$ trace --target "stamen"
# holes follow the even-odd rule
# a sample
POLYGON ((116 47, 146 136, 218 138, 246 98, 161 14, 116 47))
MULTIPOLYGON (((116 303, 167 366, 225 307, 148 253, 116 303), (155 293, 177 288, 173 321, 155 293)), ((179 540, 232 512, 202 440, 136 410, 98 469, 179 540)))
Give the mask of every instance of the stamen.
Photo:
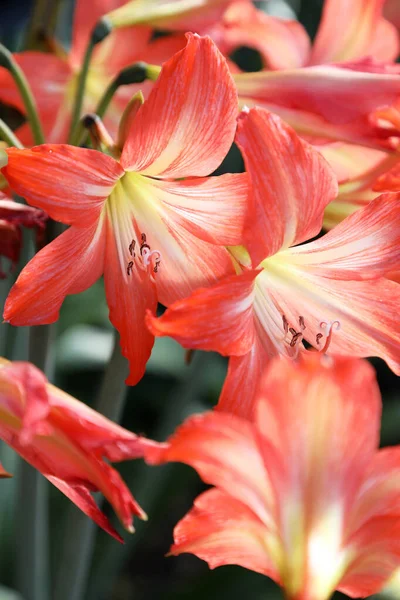
MULTIPOLYGON (((331 341, 334 329, 340 330, 341 326, 339 321, 336 320, 331 322, 320 322, 320 329, 326 329, 325 334, 326 338, 324 346, 320 351, 322 353, 326 353, 329 348, 331 341)), ((316 339, 318 345, 323 334, 317 334, 316 339)))
POLYGON ((291 328, 290 326, 289 331, 292 335, 296 335, 297 333, 297 332, 292 326, 291 328))
POLYGON ((297 342, 301 337, 302 339, 302 333, 300 332, 298 332, 294 334, 292 340, 290 342, 290 347, 295 347, 297 342))
POLYGON ((143 233, 141 235, 141 240, 140 253, 142 257, 143 255, 143 251, 147 250, 146 249, 150 251, 150 246, 146 243, 147 239, 146 235, 147 234, 143 233))
POLYGON ((299 316, 299 324, 301 329, 304 330, 305 330, 306 327, 304 318, 303 316, 299 316))
POLYGON ((285 315, 282 315, 283 326, 285 334, 287 334, 289 329, 289 324, 287 320, 285 315))
POLYGON ((130 276, 132 272, 132 270, 134 263, 133 261, 130 261, 127 266, 127 275, 130 276))

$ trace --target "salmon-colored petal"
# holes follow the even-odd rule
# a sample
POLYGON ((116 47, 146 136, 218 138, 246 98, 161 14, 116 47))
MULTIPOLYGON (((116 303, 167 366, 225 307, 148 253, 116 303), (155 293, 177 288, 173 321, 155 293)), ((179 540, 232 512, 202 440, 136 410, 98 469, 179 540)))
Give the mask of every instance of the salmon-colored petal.
POLYGON ((264 524, 269 525, 271 521, 271 492, 267 475, 257 445, 254 429, 251 423, 228 413, 209 413, 189 417, 176 431, 163 448, 148 449, 145 458, 151 464, 160 464, 168 462, 182 462, 195 468, 205 482, 214 485, 237 500, 242 502, 253 511, 264 524))
POLYGON ((284 551, 281 575, 289 597, 302 597, 300 590, 307 590, 303 597, 328 598, 342 577, 347 558, 342 551, 347 516, 367 467, 378 445, 381 401, 374 371, 367 362, 348 359, 334 359, 315 354, 311 354, 297 362, 278 359, 272 362, 261 383, 257 412, 257 426, 260 433, 260 446, 277 500, 278 519, 284 551))
POLYGON ((135 225, 127 213, 118 213, 119 208, 115 203, 110 206, 106 224, 107 230, 107 244, 104 271, 105 288, 110 320, 120 335, 121 353, 129 360, 130 370, 126 383, 134 386, 142 377, 154 343, 154 336, 150 333, 145 324, 146 309, 154 313, 157 306, 156 288, 153 277, 153 266, 151 262, 147 265, 136 254, 140 250, 133 250, 131 244, 138 234, 135 230, 135 225))
POLYGON ((238 233, 230 224, 227 232, 228 219, 222 196, 224 187, 232 202, 234 212, 237 216, 239 226, 243 221, 243 214, 239 218, 245 199, 245 179, 241 177, 237 180, 236 192, 230 184, 234 182, 229 176, 185 182, 165 182, 128 172, 120 181, 113 194, 116 198, 116 205, 126 202, 130 205, 139 233, 144 234, 147 244, 153 252, 158 252, 160 261, 157 270, 156 282, 158 298, 161 303, 167 306, 179 299, 188 296, 194 289, 214 284, 217 280, 225 275, 233 273, 233 266, 228 251, 222 246, 215 245, 219 240, 215 239, 217 234, 227 237, 238 233), (214 244, 204 241, 207 237, 203 216, 211 195, 214 194, 214 200, 221 208, 221 217, 215 218, 216 228, 210 227, 209 240, 213 240, 214 244))
POLYGON ((14 191, 26 199, 28 203, 44 210, 54 219, 67 224, 76 224, 78 228, 84 226, 98 218, 103 205, 123 171, 118 162, 101 152, 65 145, 40 145, 32 149, 20 150, 13 148, 7 149, 8 163, 2 171, 14 191))
POLYGON ((355 559, 349 567, 346 574, 338 587, 340 591, 353 598, 366 597, 381 591, 383 587, 398 568, 400 557, 400 522, 398 517, 382 517, 370 520, 351 540, 352 548, 357 551, 355 559))
POLYGON ((123 539, 117 532, 103 512, 98 507, 95 501, 89 491, 84 485, 75 484, 70 484, 65 481, 54 476, 51 475, 46 478, 73 502, 79 509, 96 523, 100 527, 118 541, 123 543, 123 539))
POLYGON ((256 400, 256 393, 260 382, 261 376, 265 369, 269 360, 269 356, 257 334, 254 337, 253 345, 249 352, 242 356, 233 356, 229 359, 228 370, 216 409, 217 410, 234 414, 245 419, 253 420, 256 400))
POLYGON ((215 28, 210 31, 211 36, 224 54, 229 55, 236 49, 243 46, 257 49, 261 54, 265 67, 276 69, 294 68, 303 66, 308 60, 310 49, 310 39, 303 26, 297 21, 285 20, 268 15, 263 11, 256 8, 253 4, 246 1, 239 0, 231 4, 226 11, 221 22, 217 24, 215 28))
POLYGON ((219 166, 232 144, 236 126, 237 104, 237 96, 235 87, 225 60, 210 38, 202 38, 196 35, 188 34, 186 47, 165 63, 148 99, 138 112, 123 150, 121 163, 125 169, 140 172, 147 175, 179 178, 190 176, 204 176, 209 174, 219 166))
POLYGON ((290 264, 290 250, 286 254, 281 253, 273 265, 274 258, 264 262, 266 271, 259 275, 260 281, 278 304, 288 323, 297 324, 301 316, 305 325, 302 335, 306 341, 316 348, 322 350, 329 336, 330 342, 329 353, 359 357, 377 356, 385 360, 395 373, 400 373, 400 333, 398 315, 400 308, 399 284, 385 279, 378 279, 362 281, 338 280, 315 274, 309 269, 290 264))
POLYGON ((374 184, 372 189, 377 192, 383 191, 387 191, 400 192, 400 164, 396 165, 386 173, 380 176, 374 184))
POLYGON ((381 29, 379 25, 381 19, 384 0, 353 0, 350 4, 345 0, 325 0, 322 18, 312 50, 310 63, 317 64, 358 59, 368 56, 372 56, 378 60, 387 61, 395 59, 398 53, 398 44, 396 39, 391 37, 392 44, 384 47, 383 53, 378 38, 383 34, 387 33, 387 29, 381 29))
POLYGON ((269 533, 267 528, 246 505, 223 492, 213 488, 197 497, 191 510, 177 525, 174 530, 174 544, 171 548, 170 554, 177 555, 184 553, 191 553, 206 561, 211 569, 224 565, 233 564, 238 565, 277 579, 278 575, 268 553, 266 542, 269 533))
POLYGON ((320 239, 305 245, 289 250, 294 261, 311 272, 329 278, 360 280, 381 277, 394 270, 400 263, 400 194, 389 194, 384 194, 373 200, 366 206, 352 214, 320 239))
POLYGON ((281 248, 304 241, 317 234, 321 230, 324 207, 337 195, 337 182, 333 172, 324 159, 308 144, 299 138, 295 132, 278 117, 262 109, 255 108, 240 115, 236 140, 243 154, 250 181, 250 199, 249 214, 246 233, 246 243, 256 264, 281 248))
POLYGON ((149 314, 147 318, 147 323, 154 336, 171 336, 186 348, 199 348, 205 350, 213 350, 225 355, 242 355, 249 351, 254 341, 253 307, 254 289, 254 280, 259 271, 249 271, 239 275, 234 275, 226 278, 212 287, 197 290, 189 297, 175 303, 158 319, 149 314))
POLYGON ((250 104, 251 100, 262 106, 271 105, 298 111, 305 111, 313 115, 318 115, 330 123, 339 126, 353 122, 384 105, 392 105, 400 93, 400 77, 397 71, 389 66, 360 61, 362 62, 338 65, 325 65, 282 71, 266 71, 239 74, 234 77, 241 103, 250 104))
POLYGON ((340 183, 355 179, 361 178, 363 174, 367 173, 379 165, 388 156, 384 152, 370 148, 338 142, 331 143, 317 146, 318 151, 323 155, 333 169, 340 183))
POLYGON ((399 34, 394 24, 393 24, 388 20, 382 18, 378 20, 369 53, 375 60, 385 62, 395 61, 399 54, 400 49, 399 34))
POLYGON ((4 310, 4 320, 14 325, 35 325, 52 323, 58 319, 60 307, 66 295, 78 293, 90 287, 103 273, 104 259, 105 236, 103 230, 103 218, 86 228, 80 228, 72 227, 62 234, 38 253, 23 270, 9 293, 4 310))

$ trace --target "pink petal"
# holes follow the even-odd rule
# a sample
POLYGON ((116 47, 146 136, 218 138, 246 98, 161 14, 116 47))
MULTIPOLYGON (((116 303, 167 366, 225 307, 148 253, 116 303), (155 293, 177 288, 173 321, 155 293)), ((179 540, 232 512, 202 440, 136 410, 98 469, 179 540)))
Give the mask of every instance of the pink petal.
POLYGON ((256 109, 241 113, 236 140, 244 156, 246 166, 250 179, 250 204, 246 235, 248 248, 255 264, 282 248, 304 241, 317 234, 321 229, 324 207, 337 195, 337 183, 333 172, 323 158, 308 144, 300 139, 293 130, 276 116, 262 109, 256 109))
POLYGON ((175 55, 165 64, 147 101, 139 110, 123 150, 121 163, 125 169, 153 176, 172 177, 176 178, 208 175, 218 167, 227 153, 232 143, 236 126, 237 102, 236 90, 226 62, 211 39, 188 34, 186 48, 175 55))
POLYGON ((118 162, 103 153, 94 150, 78 148, 66 145, 40 145, 29 150, 7 149, 8 163, 2 171, 14 191, 26 199, 28 203, 44 210, 54 219, 67 224, 76 224, 79 228, 98 218, 102 207, 117 181, 124 173, 118 162))
POLYGON ((176 555, 187 552, 191 553, 206 561, 211 569, 224 565, 236 564, 276 579, 279 577, 268 553, 266 542, 269 533, 266 527, 246 505, 223 492, 213 488, 197 497, 191 510, 177 525, 174 530, 174 543, 169 554, 176 555))
POLYGON ((40 251, 28 264, 23 270, 9 293, 4 310, 4 320, 14 325, 35 325, 52 323, 58 319, 60 307, 66 295, 82 292, 92 285, 103 273, 104 259, 105 236, 103 230, 103 219, 84 228, 78 228, 73 226, 40 251))

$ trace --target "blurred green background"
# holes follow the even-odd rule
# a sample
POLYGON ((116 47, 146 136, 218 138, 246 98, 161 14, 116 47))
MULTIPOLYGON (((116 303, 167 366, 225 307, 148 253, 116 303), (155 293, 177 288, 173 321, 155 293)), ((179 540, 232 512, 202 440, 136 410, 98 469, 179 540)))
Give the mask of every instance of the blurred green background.
MULTIPOLYGON (((171 465, 155 468, 146 467, 141 461, 121 464, 119 469, 135 497, 149 515, 149 522, 136 522, 137 530, 133 536, 124 535, 126 543, 123 547, 99 529, 95 529, 94 554, 86 600, 215 600, 223 598, 261 600, 282 598, 279 588, 265 577, 237 567, 223 567, 211 572, 205 563, 190 555, 165 558, 172 540, 173 527, 191 507, 193 500, 205 487, 193 470, 182 465, 171 465)), ((187 415, 209 409, 216 404, 226 371, 226 360, 215 354, 197 352, 190 366, 185 365, 184 352, 174 341, 165 338, 157 340, 144 379, 135 387, 130 389, 121 424, 130 430, 163 441, 187 415)), ((102 281, 84 293, 67 298, 62 308, 55 339, 55 383, 79 399, 91 404, 101 384, 102 373, 110 355, 113 342, 113 331, 109 322, 102 281)), ((15 559, 19 518, 16 501, 19 460, 8 447, 0 444, 0 459, 8 470, 15 473, 14 480, 0 480, 0 585, 0 600, 15 600, 20 597, 5 588, 16 589, 15 559)), ((384 401, 382 433, 382 446, 400 443, 400 408, 397 379, 381 361, 372 361, 377 370, 384 401)), ((62 545, 67 535, 78 538, 76 531, 66 531, 66 514, 71 510, 68 500, 50 485, 50 525, 51 563, 53 576, 61 561, 66 560, 62 553, 62 545)), ((16 49, 29 16, 31 2, 24 0, 4 1, 0 2, 0 38, 10 49, 16 49)), ((319 21, 322 1, 318 0, 270 0, 264 7, 272 14, 299 19, 313 37, 319 21)), ((0 354, 4 355, 16 335, 14 358, 23 359, 27 357, 27 331, 23 328, 16 330, 0 324, 0 354)), ((243 70, 256 70, 260 65, 260 59, 253 50, 241 48, 233 56, 243 70)), ((58 35, 66 43, 70 32, 73 2, 64 1, 58 35)), ((233 150, 218 172, 241 170, 241 161, 237 151, 233 150)), ((2 306, 13 278, 0 282, 0 297, 2 306)), ((26 252, 29 252, 30 236, 25 234, 26 252)))

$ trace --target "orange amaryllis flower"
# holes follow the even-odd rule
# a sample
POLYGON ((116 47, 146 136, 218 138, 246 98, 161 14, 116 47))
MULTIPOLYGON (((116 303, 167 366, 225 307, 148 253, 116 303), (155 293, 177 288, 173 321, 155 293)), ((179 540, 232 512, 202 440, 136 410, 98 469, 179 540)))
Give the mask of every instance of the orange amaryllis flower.
POLYGON ((290 69, 318 64, 336 63, 347 61, 356 61, 369 57, 383 62, 396 60, 399 52, 399 42, 397 33, 394 27, 382 17, 383 0, 354 0, 350 3, 346 0, 325 0, 321 22, 313 45, 304 27, 297 21, 278 18, 267 14, 245 0, 237 0, 228 6, 222 18, 207 31, 227 54, 242 46, 254 48, 260 52, 265 69, 290 69))
POLYGON ((148 100, 139 109, 130 128, 119 161, 98 151, 63 145, 42 145, 29 150, 8 149, 9 161, 4 173, 11 186, 31 204, 45 209, 51 217, 72 226, 37 255, 22 272, 10 293, 5 306, 4 319, 15 325, 49 323, 57 320, 60 307, 66 295, 80 292, 92 285, 103 273, 111 321, 120 333, 123 354, 129 359, 131 368, 128 383, 135 384, 143 374, 154 340, 144 323, 145 309, 155 310, 158 298, 166 306, 201 285, 209 285, 228 272, 233 272, 228 252, 223 246, 241 242, 247 196, 247 178, 245 174, 204 177, 217 168, 232 144, 236 127, 237 95, 225 61, 211 40, 188 34, 188 45, 165 64, 148 100))
POLYGON ((196 499, 193 508, 176 526, 171 554, 192 553, 204 560, 213 568, 228 564, 236 564, 271 577, 283 587, 287 600, 328 600, 336 588, 352 597, 364 597, 379 591, 398 566, 400 558, 400 446, 378 450, 381 403, 378 385, 372 367, 365 361, 354 359, 337 359, 310 353, 307 358, 294 362, 276 358, 266 371, 257 394, 255 415, 250 422, 235 415, 212 412, 190 417, 163 446, 147 452, 147 460, 152 464, 179 461, 194 467, 205 482, 214 486, 196 499))
POLYGON ((47 217, 43 211, 38 209, 15 202, 2 192, 0 192, 0 279, 7 277, 1 267, 1 257, 3 256, 11 261, 12 267, 15 267, 19 259, 22 243, 22 236, 21 227, 36 228, 36 243, 37 247, 41 247, 43 243, 44 228, 46 223, 47 217))
MULTIPOLYGON (((67 141, 73 103, 84 55, 92 28, 101 16, 111 9, 121 5, 124 0, 78 0, 75 9, 71 50, 69 55, 58 46, 54 48, 56 54, 28 51, 16 54, 15 58, 25 74, 37 101, 38 109, 44 128, 46 141, 54 143, 62 143, 67 141)), ((126 66, 140 60, 145 60, 151 63, 160 64, 185 45, 180 38, 162 39, 149 43, 151 31, 148 27, 141 27, 115 31, 95 48, 87 79, 84 102, 84 112, 92 112, 113 77, 126 66)), ((116 131, 119 119, 126 103, 137 89, 136 85, 119 88, 107 112, 105 123, 112 133, 116 131)), ((10 104, 24 112, 24 107, 19 93, 11 76, 5 69, 0 68, 0 100, 10 104)), ((32 138, 28 125, 23 125, 17 132, 21 140, 27 145, 32 145, 32 138)))
POLYGON ((292 357, 303 351, 302 339, 324 353, 330 347, 334 353, 353 356, 381 356, 395 372, 400 373, 400 329, 398 316, 400 309, 400 287, 383 277, 399 263, 400 233, 400 194, 390 203, 385 194, 349 217, 322 238, 303 245, 320 231, 325 207, 335 195, 337 190, 334 174, 320 154, 297 136, 293 130, 276 116, 257 108, 241 115, 236 140, 242 151, 250 180, 249 214, 245 235, 247 248, 231 249, 239 263, 237 267, 238 275, 228 277, 208 289, 196 291, 188 298, 173 304, 159 320, 149 314, 148 321, 151 331, 156 335, 170 335, 186 347, 217 351, 231 357, 227 376, 218 408, 243 415, 251 414, 255 391, 262 370, 269 357, 279 354, 292 357))
POLYGON ((399 127, 389 119, 384 120, 376 114, 381 107, 392 105, 399 95, 400 76, 396 66, 372 63, 369 58, 385 63, 396 58, 399 51, 398 37, 394 27, 382 18, 383 0, 327 0, 324 4, 322 20, 312 49, 306 33, 297 22, 281 20, 267 15, 250 6, 245 7, 239 2, 229 8, 222 24, 216 27, 211 33, 224 51, 230 52, 238 45, 254 45, 262 54, 267 69, 256 73, 242 73, 235 76, 241 105, 261 106, 278 114, 302 135, 331 140, 341 140, 379 148, 397 148, 392 138, 399 135, 399 127))
POLYGON ((0 439, 9 445, 42 474, 102 528, 117 539, 123 541, 96 504, 90 492, 101 491, 113 507, 121 522, 128 531, 133 532, 132 516, 147 517, 133 497, 117 472, 104 459, 115 462, 142 456, 145 448, 152 444, 115 424, 57 388, 48 383, 43 373, 31 364, 24 362, 13 363, 0 359, 0 439))

